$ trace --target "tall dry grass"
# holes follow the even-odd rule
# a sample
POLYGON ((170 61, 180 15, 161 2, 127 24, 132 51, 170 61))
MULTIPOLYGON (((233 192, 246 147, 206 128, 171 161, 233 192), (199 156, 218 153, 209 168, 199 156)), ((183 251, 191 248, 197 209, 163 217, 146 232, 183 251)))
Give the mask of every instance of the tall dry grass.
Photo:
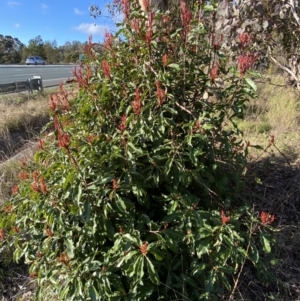
MULTIPOLYGON (((37 136, 41 128, 49 119, 48 115, 49 93, 53 92, 53 88, 42 94, 40 93, 34 95, 29 98, 27 94, 0 94, 0 205, 4 203, 10 196, 12 186, 17 182, 17 175, 20 169, 20 165, 17 160, 8 160, 13 156, 27 148, 32 146, 32 142, 37 136)), ((28 151, 26 155, 31 155, 28 151)))
POLYGON ((280 155, 280 152, 293 162, 296 162, 300 157, 300 94, 295 88, 285 85, 285 79, 281 76, 270 76, 266 79, 262 78, 257 85, 257 90, 258 98, 250 100, 246 107, 245 120, 238 122, 240 128, 244 134, 244 139, 248 141, 253 145, 260 145, 265 148, 269 145, 271 137, 274 136, 274 139, 276 148, 269 148, 265 154, 254 148, 250 148, 250 159, 254 159, 263 155, 264 157, 270 155, 270 152, 274 152, 274 155, 280 155))

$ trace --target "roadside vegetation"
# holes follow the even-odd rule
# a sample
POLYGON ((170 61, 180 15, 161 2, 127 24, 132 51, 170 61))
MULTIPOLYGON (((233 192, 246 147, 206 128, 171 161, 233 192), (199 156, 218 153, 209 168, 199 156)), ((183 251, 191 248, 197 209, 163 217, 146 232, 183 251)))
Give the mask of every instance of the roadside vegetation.
MULTIPOLYGON (((74 63, 79 61, 79 55, 83 54, 86 43, 83 43, 79 41, 69 41, 62 45, 58 46, 56 40, 50 41, 44 41, 40 35, 33 38, 29 40, 27 44, 23 43, 26 41, 20 41, 17 37, 13 37, 9 35, 0 34, 0 64, 16 64, 25 63, 27 57, 32 55, 39 56, 46 60, 46 64, 74 63)), ((99 45, 97 50, 100 51, 102 50, 101 45, 99 45)))
MULTIPOLYGON (((50 96, 33 99, 2 99, 3 118, 1 128, 3 163, 0 176, 1 199, 0 232, 1 247, 0 274, 3 300, 98 300, 104 296, 108 300, 283 300, 300 301, 300 256, 299 155, 299 94, 294 87, 287 86, 283 74, 270 68, 260 75, 251 69, 256 59, 250 44, 253 37, 243 32, 239 37, 239 64, 229 67, 211 31, 203 30, 207 23, 198 23, 181 0, 181 29, 170 32, 169 19, 160 13, 144 15, 137 6, 123 0, 124 26, 117 37, 106 33, 104 45, 109 51, 98 54, 90 38, 85 50, 87 59, 75 75, 79 91, 73 87, 67 92, 63 86, 50 96), (17 144, 21 138, 13 135, 22 132, 22 140, 38 147, 24 157, 8 160, 25 145, 17 144), (11 118, 11 112, 16 112, 15 106, 19 106, 18 114, 11 118), (153 31, 154 18, 159 21, 153 31), (23 263, 17 266, 13 260, 23 263)), ((204 5, 203 12, 209 16, 214 16, 212 7, 204 5)))

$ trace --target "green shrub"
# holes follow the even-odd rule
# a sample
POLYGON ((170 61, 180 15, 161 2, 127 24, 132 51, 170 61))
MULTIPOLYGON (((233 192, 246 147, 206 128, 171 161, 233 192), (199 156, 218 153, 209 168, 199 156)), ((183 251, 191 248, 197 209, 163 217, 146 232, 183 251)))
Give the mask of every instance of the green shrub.
MULTIPOLYGON (((87 59, 81 69, 73 72, 81 90, 71 106, 62 90, 51 97, 52 120, 35 157, 37 169, 24 174, 11 202, 11 213, 16 221, 16 227, 6 234, 16 247, 15 260, 24 256, 30 265, 31 276, 36 277, 39 285, 37 299, 66 300, 214 300, 225 295, 231 288, 247 259, 254 264, 259 263, 260 243, 269 252, 269 240, 261 223, 267 224, 272 220, 259 221, 241 195, 243 188, 242 173, 245 165, 248 145, 243 145, 235 123, 232 131, 225 130, 235 117, 243 117, 243 107, 249 96, 254 96, 253 82, 245 77, 245 69, 226 68, 226 57, 218 51, 218 47, 206 25, 197 19, 197 7, 194 12, 185 11, 182 4, 182 28, 171 29, 168 25, 168 16, 158 12, 141 13, 138 8, 124 3, 125 20, 122 29, 114 36, 107 33, 105 39, 106 52, 101 57, 94 52, 91 38, 86 51, 87 59)), ((209 16, 212 8, 206 4, 203 11, 209 16)))

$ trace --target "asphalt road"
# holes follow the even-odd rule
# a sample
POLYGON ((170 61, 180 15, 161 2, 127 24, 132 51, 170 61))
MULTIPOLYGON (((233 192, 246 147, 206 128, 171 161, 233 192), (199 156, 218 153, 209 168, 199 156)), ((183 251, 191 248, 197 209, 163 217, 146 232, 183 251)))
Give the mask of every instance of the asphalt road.
POLYGON ((24 65, 0 65, 0 84, 4 84, 28 80, 26 79, 31 78, 34 76, 42 76, 43 86, 48 87, 57 85, 61 82, 63 82, 67 79, 73 77, 72 72, 73 67, 78 67, 78 65, 46 65, 42 66, 40 65, 36 66, 28 65, 30 66, 24 65))

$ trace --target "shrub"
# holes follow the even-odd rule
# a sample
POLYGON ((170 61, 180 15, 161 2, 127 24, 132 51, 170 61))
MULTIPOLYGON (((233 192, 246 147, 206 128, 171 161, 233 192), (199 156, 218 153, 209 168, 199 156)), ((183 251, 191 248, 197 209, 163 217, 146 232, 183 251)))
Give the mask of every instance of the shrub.
POLYGON ((181 0, 181 28, 168 27, 168 15, 151 11, 143 13, 133 4, 123 1, 125 21, 116 36, 106 33, 104 46, 106 51, 100 58, 94 50, 91 38, 86 49, 86 60, 81 68, 73 71, 81 91, 70 105, 63 89, 51 97, 52 121, 40 143, 40 149, 35 156, 36 168, 25 172, 11 202, 11 211, 16 224, 9 234, 16 248, 15 260, 24 256, 30 265, 31 276, 38 279, 37 299, 80 300, 216 300, 232 289, 246 260, 259 264, 260 243, 269 252, 269 239, 264 226, 273 220, 271 215, 259 220, 241 195, 244 188, 242 174, 246 161, 248 144, 243 144, 240 138, 241 134, 233 121, 237 117, 242 118, 245 100, 254 95, 254 83, 245 75, 253 60, 250 54, 245 55, 237 68, 226 66, 226 58, 219 50, 218 43, 204 21, 198 19, 200 9, 209 16, 213 8, 206 4, 190 12, 181 0), (26 239, 24 233, 31 237, 26 239))

